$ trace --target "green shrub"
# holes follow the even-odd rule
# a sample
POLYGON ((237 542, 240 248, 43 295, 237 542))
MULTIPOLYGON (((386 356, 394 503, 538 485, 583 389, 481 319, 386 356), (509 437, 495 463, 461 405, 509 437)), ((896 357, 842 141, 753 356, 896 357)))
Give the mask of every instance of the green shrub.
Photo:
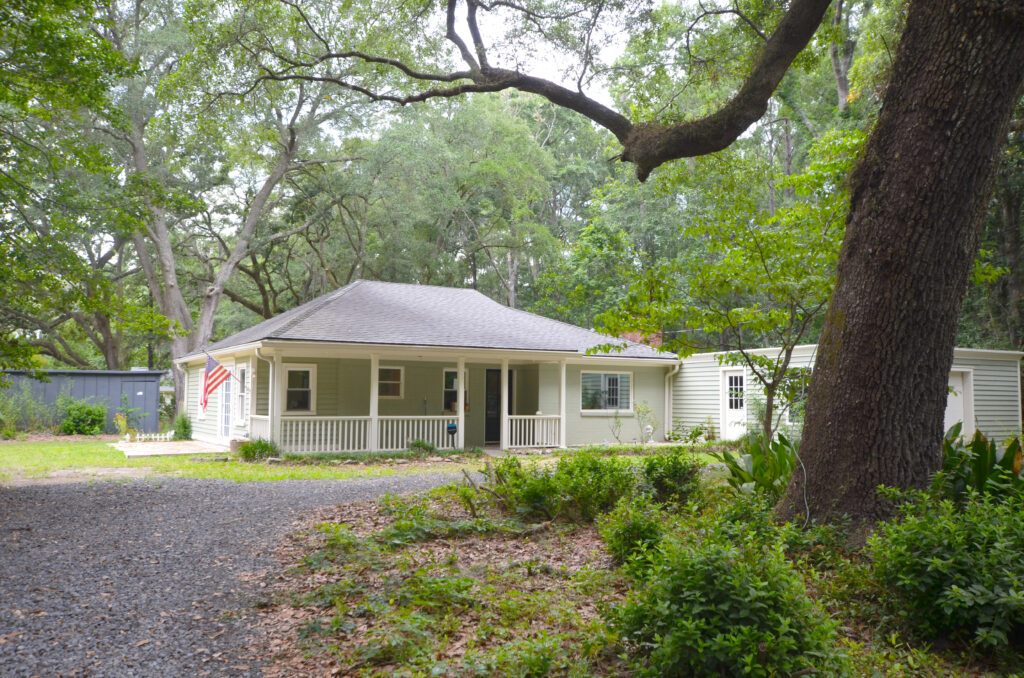
POLYGON ((1012 637, 1024 630, 1024 500, 1019 497, 1002 501, 990 495, 969 491, 961 506, 947 499, 937 501, 925 492, 889 493, 904 500, 895 519, 880 525, 878 530, 869 540, 869 550, 873 563, 873 575, 877 583, 898 595, 898 611, 923 633, 934 636, 969 632, 977 645, 995 648, 1010 648, 1012 637))
POLYGON ((1003 451, 997 450, 995 442, 987 439, 979 430, 967 444, 961 437, 962 424, 958 423, 949 429, 943 443, 943 465, 933 478, 932 489, 934 494, 960 502, 966 497, 969 490, 1003 496, 1014 494, 1024 494, 1024 475, 1021 471, 1024 457, 1019 439, 1014 438, 1003 451))
POLYGON ((644 457, 641 463, 643 476, 655 499, 660 502, 681 505, 690 501, 700 494, 700 476, 702 465, 692 459, 689 454, 678 452, 668 452, 644 457))
POLYGON ((258 461, 268 458, 280 456, 280 450, 276 443, 270 440, 262 438, 256 438, 256 439, 243 442, 239 447, 239 457, 245 461, 258 461))
POLYGON ((632 666, 638 677, 673 676, 785 676, 815 669, 823 670, 832 659, 831 650, 837 625, 826 617, 808 597, 801 578, 787 560, 781 542, 765 540, 736 524, 705 521, 692 533, 663 539, 650 563, 645 577, 612 616, 612 624, 630 650, 632 666))
POLYGON ((668 516, 662 509, 644 496, 621 499, 613 510, 598 520, 598 528, 609 552, 618 564, 625 563, 638 554, 648 551, 660 541, 665 531, 668 516))
POLYGON ((779 499, 787 486, 797 461, 797 445, 779 433, 777 440, 766 441, 763 436, 751 436, 742 448, 739 456, 735 457, 727 450, 710 453, 725 464, 729 472, 728 483, 738 491, 745 493, 764 493, 773 503, 779 499))
POLYGON ((428 441, 416 439, 409 442, 408 447, 409 452, 418 457, 425 456, 433 456, 438 454, 438 450, 435 445, 428 441))
POLYGON ((190 418, 186 413, 182 412, 174 419, 174 431, 173 440, 192 440, 192 426, 190 418))
POLYGON ((59 396, 58 405, 63 415, 63 420, 61 424, 61 433, 68 434, 97 435, 105 431, 107 410, 106 405, 90 403, 86 400, 78 400, 65 396, 59 396))
POLYGON ((614 458, 603 458, 592 452, 581 451, 561 457, 555 465, 523 464, 517 457, 507 457, 488 467, 488 488, 505 510, 516 513, 524 519, 539 518, 550 520, 562 518, 578 522, 592 522, 598 514, 609 511, 620 498, 634 492, 637 484, 637 476, 631 461, 614 458))

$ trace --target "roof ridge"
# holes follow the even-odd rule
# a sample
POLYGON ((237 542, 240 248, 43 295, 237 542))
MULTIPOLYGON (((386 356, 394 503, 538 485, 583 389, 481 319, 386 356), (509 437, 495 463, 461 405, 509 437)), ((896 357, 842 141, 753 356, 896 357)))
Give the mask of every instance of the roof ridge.
POLYGON ((278 335, 283 334, 295 327, 300 322, 308 318, 314 313, 318 311, 328 304, 335 301, 346 294, 353 288, 365 281, 358 279, 318 299, 312 300, 309 304, 310 308, 305 312, 298 314, 294 318, 277 329, 273 334, 278 335))

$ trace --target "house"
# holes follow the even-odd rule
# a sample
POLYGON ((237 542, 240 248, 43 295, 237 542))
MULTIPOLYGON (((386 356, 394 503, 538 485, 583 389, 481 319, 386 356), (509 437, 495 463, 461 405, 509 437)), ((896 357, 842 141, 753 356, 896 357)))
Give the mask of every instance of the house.
POLYGON ((211 396, 205 412, 198 406, 207 356, 202 350, 175 361, 187 375, 184 409, 192 420, 195 439, 224 443, 234 439, 264 437, 274 440, 286 451, 404 450, 412 440, 423 440, 442 448, 494 445, 504 448, 559 447, 614 440, 664 439, 670 376, 680 365, 675 355, 504 306, 473 290, 368 281, 357 281, 208 346, 205 351, 234 374, 211 396), (650 412, 654 431, 644 431, 650 412))
MULTIPOLYGON (((1021 432, 1021 408, 1020 363, 1024 352, 956 348, 949 380, 950 392, 947 402, 945 429, 959 421, 964 423, 963 432, 969 436, 979 430, 992 439, 1001 440, 1021 432)), ((746 432, 749 426, 758 427, 756 408, 759 390, 750 371, 742 366, 720 365, 719 358, 723 353, 702 353, 681 360, 681 369, 673 380, 670 416, 676 426, 711 426, 719 437, 732 440, 746 432)), ((801 345, 794 348, 790 367, 813 369, 817 345, 801 345)), ((751 351, 769 357, 778 356, 779 348, 751 351)), ((782 423, 799 424, 787 412, 782 423)))

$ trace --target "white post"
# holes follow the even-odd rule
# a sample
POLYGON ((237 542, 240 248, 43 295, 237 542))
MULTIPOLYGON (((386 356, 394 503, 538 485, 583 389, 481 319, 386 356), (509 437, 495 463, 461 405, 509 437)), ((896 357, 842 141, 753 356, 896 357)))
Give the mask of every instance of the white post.
POLYGON ((468 385, 466 378, 465 359, 461 357, 457 359, 456 391, 457 389, 457 425, 456 448, 461 450, 465 448, 465 433, 464 429, 465 423, 465 406, 464 398, 466 386, 468 385))
POLYGON ((370 380, 369 409, 370 423, 368 439, 368 445, 369 451, 377 451, 379 444, 379 388, 378 384, 379 376, 379 357, 375 354, 371 354, 370 359, 370 380))
POLYGON ((559 424, 559 437, 558 444, 560 448, 566 448, 566 361, 562 360, 559 365, 560 369, 559 402, 559 413, 560 417, 559 424))
POLYGON ((500 387, 501 391, 500 430, 500 450, 508 449, 509 443, 508 437, 509 431, 509 422, 508 417, 509 413, 508 390, 508 359, 504 358, 501 364, 501 382, 500 387))
POLYGON ((271 366, 268 385, 268 395, 270 399, 270 405, 268 409, 270 415, 269 430, 270 439, 279 444, 283 442, 280 439, 281 425, 280 427, 281 407, 281 401, 283 393, 284 385, 279 383, 282 374, 281 365, 281 356, 275 352, 271 366))

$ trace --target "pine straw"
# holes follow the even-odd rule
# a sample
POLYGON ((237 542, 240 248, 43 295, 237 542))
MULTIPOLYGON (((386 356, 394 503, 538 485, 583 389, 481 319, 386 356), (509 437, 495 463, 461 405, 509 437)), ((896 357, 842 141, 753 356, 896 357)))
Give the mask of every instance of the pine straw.
MULTIPOLYGON (((540 525, 527 536, 491 535, 452 539, 439 539, 402 548, 395 552, 415 563, 455 562, 459 574, 481 580, 486 577, 495 588, 493 602, 509 596, 552 595, 571 604, 571 619, 535 618, 512 630, 514 636, 490 640, 496 647, 543 629, 555 633, 600 619, 600 606, 620 600, 625 595, 626 583, 616 576, 614 587, 604 589, 599 601, 592 591, 577 591, 571 577, 585 569, 609 573, 615 568, 594 526, 540 525)), ((345 658, 364 643, 375 621, 358 618, 356 628, 345 634, 339 632, 311 641, 300 637, 300 629, 331 615, 331 609, 296 605, 297 597, 340 579, 337 572, 301 568, 302 559, 322 546, 326 537, 315 527, 324 523, 344 523, 363 539, 381 531, 393 522, 393 517, 383 513, 377 502, 355 502, 321 510, 295 523, 293 533, 278 546, 274 554, 281 567, 277 572, 264 575, 267 596, 253 624, 253 662, 265 662, 262 675, 272 678, 291 676, 356 676, 358 667, 345 658)), ((459 628, 445 640, 436 659, 459 660, 471 643, 478 653, 489 648, 476 635, 482 612, 476 607, 451 611, 459 616, 459 628)), ((364 578, 370 591, 398 572, 390 555, 388 568, 364 578)), ((450 519, 469 518, 459 507, 445 506, 444 513, 450 519)), ((392 664, 374 667, 380 675, 387 675, 401 668, 392 664)))

